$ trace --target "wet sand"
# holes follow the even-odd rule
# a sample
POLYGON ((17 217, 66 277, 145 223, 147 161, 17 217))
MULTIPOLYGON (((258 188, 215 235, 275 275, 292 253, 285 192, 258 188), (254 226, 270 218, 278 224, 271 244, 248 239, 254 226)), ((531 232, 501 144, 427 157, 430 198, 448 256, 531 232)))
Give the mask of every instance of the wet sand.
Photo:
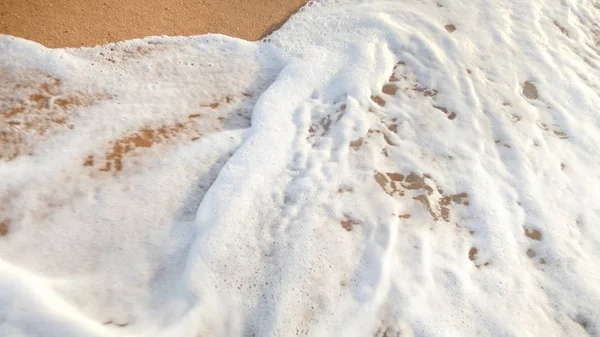
POLYGON ((255 0, 163 0, 5 0, 0 2, 0 33, 17 36, 38 42, 48 47, 69 47, 90 46, 155 35, 196 35, 210 33, 218 33, 249 40, 257 40, 278 28, 308 0, 271 0, 267 1, 255 0))

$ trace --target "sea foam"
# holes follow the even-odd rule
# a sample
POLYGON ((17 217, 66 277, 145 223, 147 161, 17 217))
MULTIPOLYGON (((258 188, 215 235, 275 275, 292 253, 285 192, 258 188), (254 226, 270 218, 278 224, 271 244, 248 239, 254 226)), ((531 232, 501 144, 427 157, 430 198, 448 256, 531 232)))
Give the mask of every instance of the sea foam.
POLYGON ((600 325, 600 231, 595 224, 600 221, 600 114, 600 57, 599 10, 595 2, 378 1, 311 1, 281 28, 261 42, 251 43, 220 36, 142 39, 93 48, 53 50, 13 37, 0 38, 2 77, 11 79, 2 90, 2 128, 25 135, 1 143, 13 154, 0 157, 0 213, 7 229, 0 243, 3 278, 0 335, 36 335, 127 336, 596 336, 600 325))

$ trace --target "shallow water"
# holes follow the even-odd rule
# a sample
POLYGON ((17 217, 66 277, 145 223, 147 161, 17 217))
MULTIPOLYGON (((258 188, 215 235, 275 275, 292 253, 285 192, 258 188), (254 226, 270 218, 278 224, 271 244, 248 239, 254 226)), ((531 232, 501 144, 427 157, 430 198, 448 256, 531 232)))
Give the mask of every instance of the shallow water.
POLYGON ((1 93, 3 155, 0 161, 0 213, 4 227, 0 252, 2 259, 2 335, 119 336, 540 336, 597 336, 600 301, 600 240, 599 165, 600 123, 598 6, 593 2, 464 2, 315 1, 308 4, 283 27, 262 42, 252 43, 220 36, 145 39, 88 49, 50 50, 24 40, 4 37, 0 40, 2 76, 10 80, 1 93))

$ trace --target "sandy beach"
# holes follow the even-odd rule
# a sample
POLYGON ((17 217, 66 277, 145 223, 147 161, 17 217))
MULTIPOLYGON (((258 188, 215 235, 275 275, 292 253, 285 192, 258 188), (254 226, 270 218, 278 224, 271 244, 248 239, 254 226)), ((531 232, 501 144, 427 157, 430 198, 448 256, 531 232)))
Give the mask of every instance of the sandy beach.
POLYGON ((244 0, 0 0, 0 337, 425 337, 466 337, 545 336, 600 337, 600 75, 600 1, 534 1, 244 0))
POLYGON ((0 33, 12 35, 32 40, 52 48, 90 46, 149 36, 160 35, 182 36, 215 33, 223 34, 248 40, 257 40, 280 26, 292 14, 307 2, 305 0, 247 1, 232 0, 218 1, 205 1, 179 0, 157 1, 128 0, 124 1, 110 0, 56 0, 8 0, 0 2, 0 33))

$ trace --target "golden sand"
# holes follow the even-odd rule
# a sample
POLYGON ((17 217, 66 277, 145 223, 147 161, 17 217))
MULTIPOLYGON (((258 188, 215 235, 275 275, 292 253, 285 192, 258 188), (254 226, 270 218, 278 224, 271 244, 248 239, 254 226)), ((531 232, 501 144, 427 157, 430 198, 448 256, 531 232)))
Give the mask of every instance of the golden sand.
POLYGON ((257 40, 281 26, 291 15, 307 2, 306 0, 271 0, 267 1, 255 0, 141 0, 2 0, 0 4, 0 33, 17 36, 38 42, 48 47, 70 47, 87 46, 157 35, 185 36, 212 33, 218 33, 253 41, 257 40))

